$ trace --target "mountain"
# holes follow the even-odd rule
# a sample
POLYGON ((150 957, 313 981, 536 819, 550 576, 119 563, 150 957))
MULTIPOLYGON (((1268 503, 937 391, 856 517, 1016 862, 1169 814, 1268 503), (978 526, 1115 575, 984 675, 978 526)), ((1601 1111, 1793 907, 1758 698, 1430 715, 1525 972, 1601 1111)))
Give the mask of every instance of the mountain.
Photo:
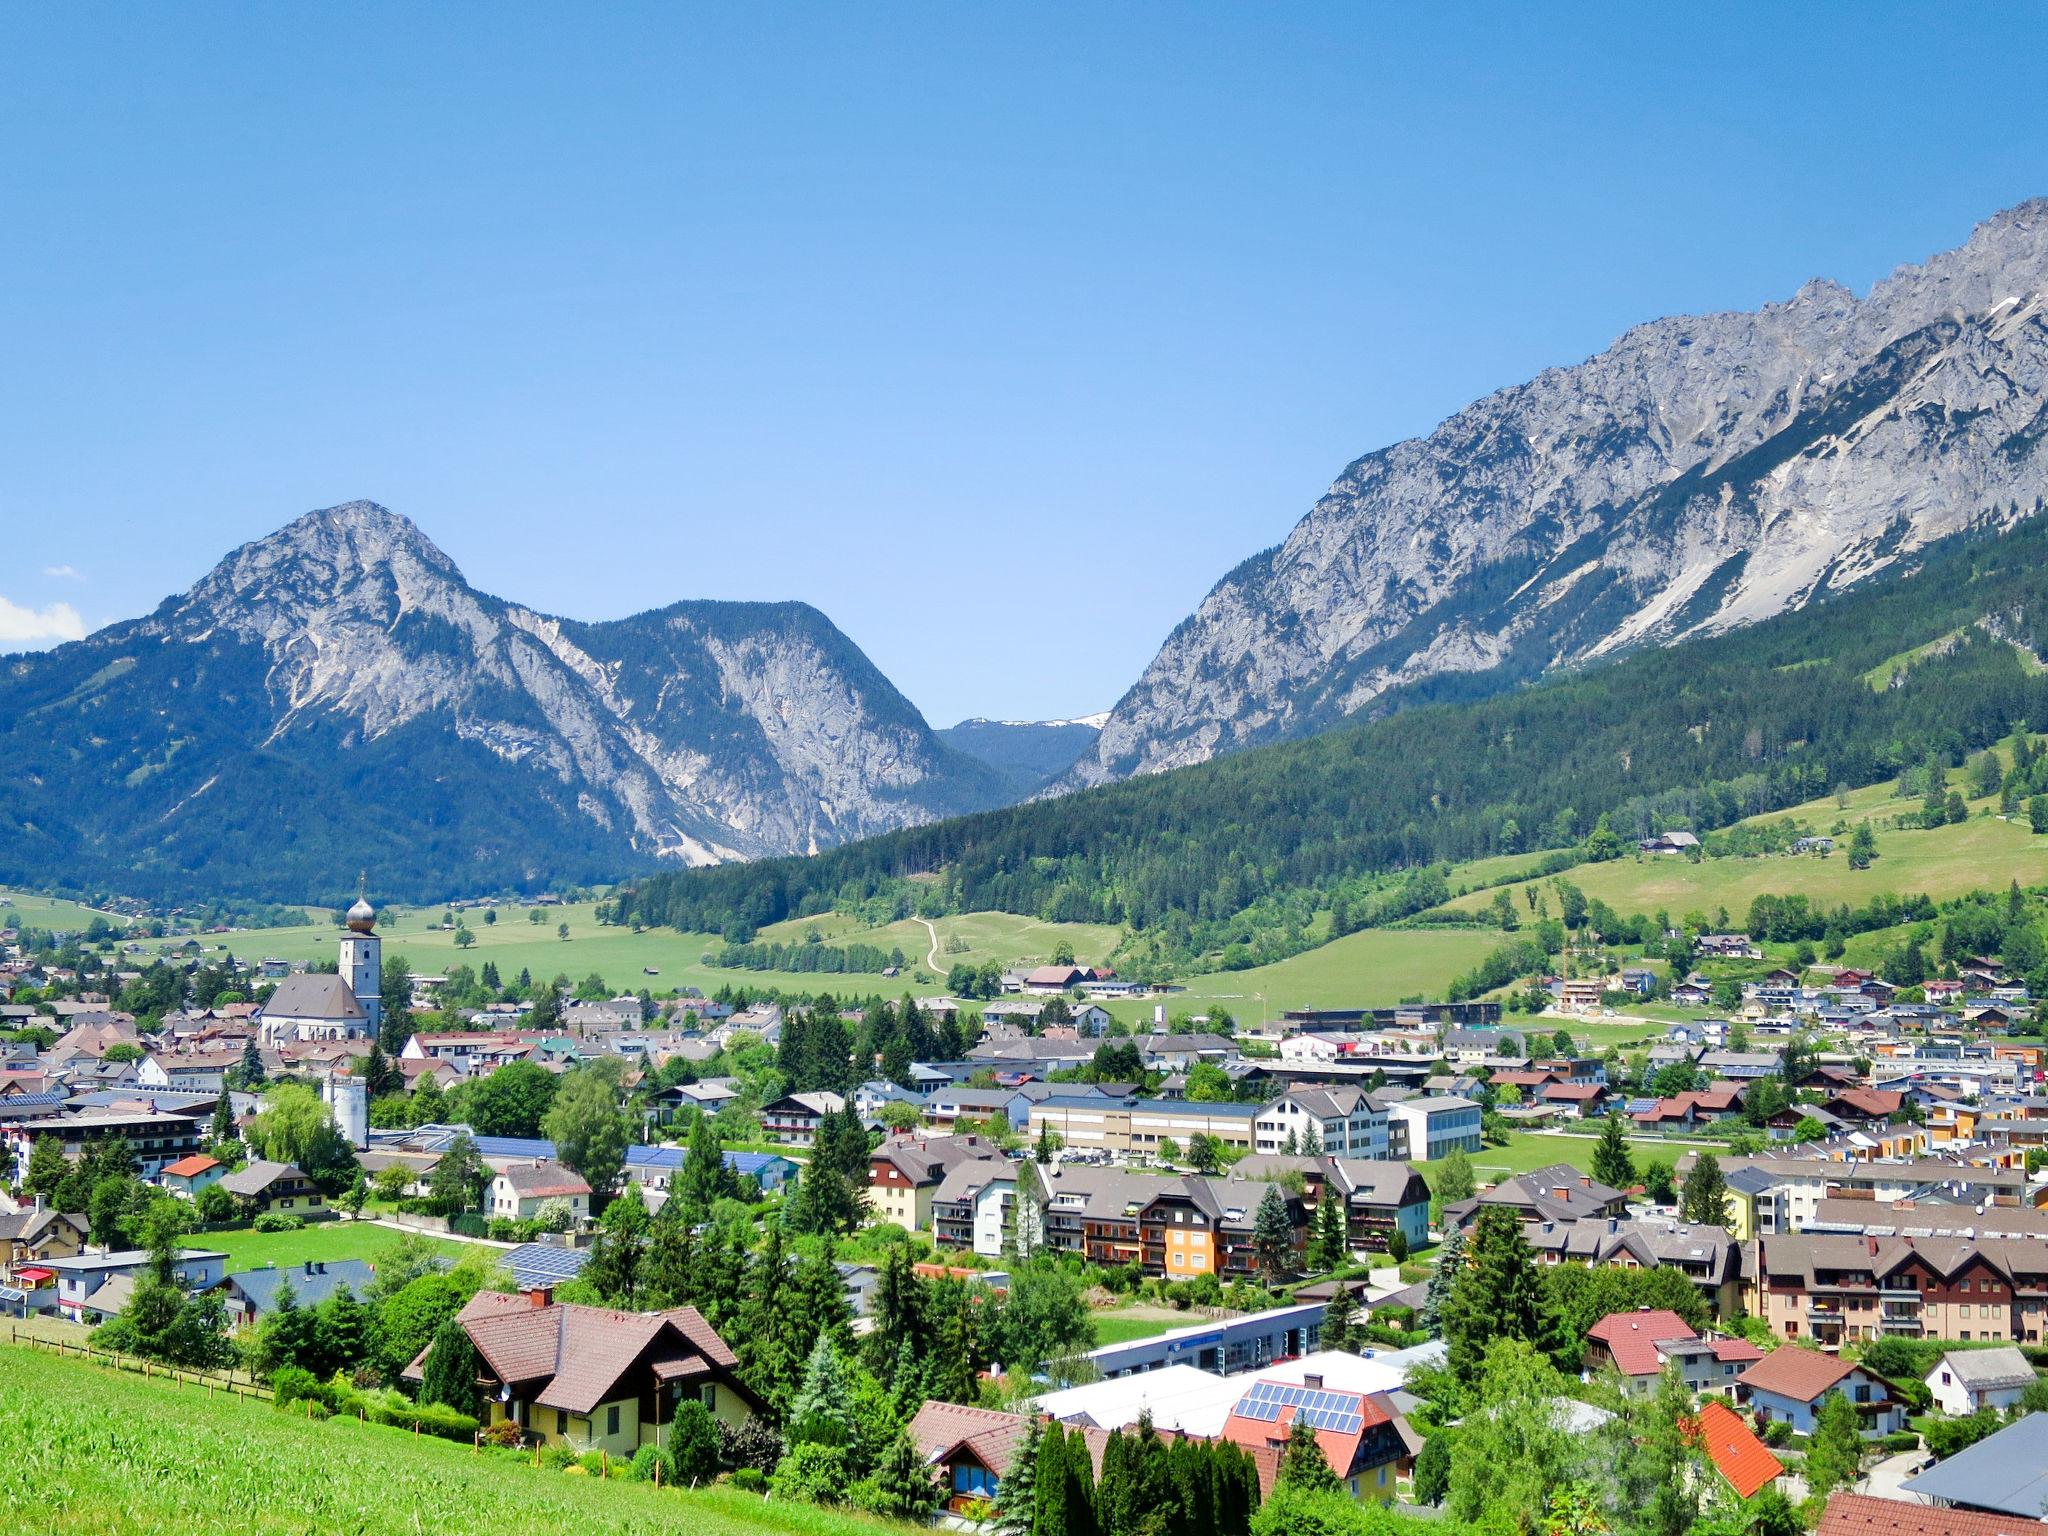
POLYGON ((1104 712, 1074 719, 1037 721, 1017 721, 970 718, 935 733, 944 744, 993 767, 1011 787, 1015 799, 1032 793, 1069 768, 1093 744, 1109 715, 1104 712))
MULTIPOLYGON (((1115 960, 1121 974, 1173 974, 1268 963, 1355 928, 1414 916, 1449 897, 1440 864, 1546 849, 1533 874, 1631 850, 1628 840, 1677 827, 1703 833, 1941 762, 1951 769, 2026 723, 2048 722, 2048 509, 2003 528, 1988 524, 1909 555, 1849 591, 1680 648, 1657 647, 1476 700, 1425 704, 1183 768, 887 834, 803 858, 654 874, 620 899, 626 916, 700 932, 761 925, 829 906, 847 892, 894 897, 899 914, 1000 910, 1053 920, 1127 925, 1132 935, 1115 960)), ((2014 795, 2048 794, 2048 753, 2030 755, 2014 795)), ((1884 866, 1865 892, 1911 890, 1912 874, 1884 866)), ((1781 891, 1801 889, 1799 867, 1786 863, 1781 891)), ((1807 827, 1844 836, 1848 822, 1807 827)))
POLYGON ((1420 437, 1354 461, 1283 542, 1229 572, 1172 634, 1059 788, 1075 788, 1321 730, 1341 719, 1431 697, 1473 696, 1591 660, 1730 630, 1842 590, 1978 519, 2009 519, 2048 490, 2048 200, 2033 200, 1981 224, 1963 247, 1894 273, 1863 298, 1823 280, 1757 312, 1661 319, 1631 330, 1601 355, 1484 398, 1420 437))
POLYGON ((940 743, 918 713, 826 617, 801 603, 685 602, 607 624, 560 619, 478 592, 409 520, 369 502, 312 512, 231 554, 185 594, 79 642, 0 663, 0 873, 17 881, 100 879, 139 893, 195 890, 292 899, 344 891, 364 869, 378 890, 420 900, 471 890, 612 877, 632 869, 801 852, 1004 800, 1001 777, 940 743))

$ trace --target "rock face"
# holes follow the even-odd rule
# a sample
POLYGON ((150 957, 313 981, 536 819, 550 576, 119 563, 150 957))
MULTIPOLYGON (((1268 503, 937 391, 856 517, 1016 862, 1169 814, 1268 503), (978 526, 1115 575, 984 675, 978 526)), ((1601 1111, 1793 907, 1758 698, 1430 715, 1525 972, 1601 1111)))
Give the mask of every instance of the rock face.
POLYGON ((1756 313, 1661 319, 1629 331, 1603 354, 1480 400, 1426 436, 1356 460, 1283 542, 1231 571, 1176 630, 1059 788, 1076 788, 1318 730, 1345 717, 1415 699, 1490 692, 1549 669, 1726 629, 1820 599, 1976 521, 2032 512, 2048 476, 2048 202, 2036 199, 1989 220, 1961 248, 1896 272, 1863 299, 1821 280, 1756 313))
POLYGON ((20 878, 66 876, 68 861, 157 884, 181 874, 220 888, 302 897, 350 884, 362 864, 387 892, 437 895, 501 883, 595 877, 661 861, 696 863, 804 851, 1001 800, 999 776, 939 743, 916 711, 824 616, 802 604, 689 602, 615 622, 583 625, 478 593, 409 520, 366 501, 312 513, 232 554, 188 592, 146 617, 0 668, 0 782, 0 861, 20 878))

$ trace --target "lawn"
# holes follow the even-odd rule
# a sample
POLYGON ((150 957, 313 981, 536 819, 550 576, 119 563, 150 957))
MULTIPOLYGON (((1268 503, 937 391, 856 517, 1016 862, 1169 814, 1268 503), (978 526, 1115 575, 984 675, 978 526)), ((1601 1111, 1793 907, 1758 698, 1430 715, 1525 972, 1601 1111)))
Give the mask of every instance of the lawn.
POLYGON ((469 1447, 342 1417, 320 1423, 278 1412, 267 1404, 227 1398, 12 1346, 0 1346, 0 1507, 32 1517, 37 1531, 148 1536, 173 1529, 186 1536, 329 1532, 497 1536, 520 1531, 574 1531, 595 1536, 649 1536, 682 1529, 707 1536, 824 1536, 847 1531, 908 1532, 911 1528, 840 1511, 783 1503, 725 1488, 683 1492, 620 1480, 600 1481, 537 1468, 515 1452, 476 1453, 469 1447))
POLYGON ((1098 1348, 1154 1337, 1174 1329, 1192 1326, 1205 1320, 1201 1316, 1168 1308, 1140 1306, 1097 1310, 1092 1314, 1098 1348))
MULTIPOLYGON (((1368 929, 1264 967, 1183 977, 1184 992, 1161 999, 1170 1013, 1199 1012, 1206 1004, 1220 1004, 1245 1026, 1295 1008, 1351 1008, 1390 1005, 1410 996, 1440 999, 1454 977, 1471 969, 1501 942, 1501 935, 1493 930, 1427 929, 1368 929)), ((1133 1022, 1151 1017, 1154 1002, 1120 1001, 1106 1005, 1113 1014, 1133 1022)))
MULTIPOLYGON (((1504 1147, 1487 1146, 1468 1158, 1481 1185, 1556 1164, 1565 1163, 1584 1173, 1590 1173, 1598 1139, 1594 1134, 1562 1135, 1517 1130, 1504 1147)), ((1673 1161, 1696 1144, 1633 1139, 1630 1146, 1639 1161, 1652 1157, 1673 1161)), ((1415 1165, 1432 1186, 1443 1165, 1441 1160, 1415 1165)), ((1710 1148, 1722 1146, 1718 1143, 1697 1143, 1710 1148)))
MULTIPOLYGON (((265 1233, 246 1228, 197 1233, 187 1240, 190 1245, 228 1253, 227 1269, 233 1273, 270 1264, 280 1267, 298 1266, 309 1262, 375 1258, 408 1235, 395 1229, 368 1222, 331 1221, 313 1224, 296 1231, 265 1233)), ((480 1246, 449 1238, 435 1238, 436 1245, 453 1258, 477 1251, 480 1246)))

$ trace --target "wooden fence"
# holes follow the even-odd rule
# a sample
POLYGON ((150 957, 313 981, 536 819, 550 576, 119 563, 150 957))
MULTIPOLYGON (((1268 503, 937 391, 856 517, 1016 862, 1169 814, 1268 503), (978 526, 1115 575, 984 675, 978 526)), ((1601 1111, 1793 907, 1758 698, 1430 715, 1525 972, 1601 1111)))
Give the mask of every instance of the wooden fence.
POLYGON ((149 1379, 165 1379, 176 1385, 204 1386, 209 1396, 217 1391, 248 1399, 270 1401, 274 1395, 270 1387, 251 1381, 239 1381, 231 1374, 199 1371, 166 1365, 145 1358, 44 1337, 9 1326, 10 1342, 52 1352, 64 1356, 81 1358, 104 1367, 140 1375, 149 1379))

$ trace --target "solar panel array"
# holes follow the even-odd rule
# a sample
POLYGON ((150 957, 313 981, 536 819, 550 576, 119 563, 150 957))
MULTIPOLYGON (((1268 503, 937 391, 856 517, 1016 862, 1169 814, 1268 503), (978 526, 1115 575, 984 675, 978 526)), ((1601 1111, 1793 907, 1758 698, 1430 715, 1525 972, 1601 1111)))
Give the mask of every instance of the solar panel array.
POLYGON ((1276 1421, 1284 1408, 1294 1407, 1299 1417, 1316 1429, 1356 1435, 1364 1424, 1359 1394, 1330 1391, 1282 1382, 1260 1381, 1254 1384, 1237 1406, 1236 1413, 1243 1417, 1264 1422, 1276 1421))
POLYGON ((576 1278, 589 1258, 588 1250, 559 1248, 548 1244, 529 1243, 517 1246, 505 1252, 499 1263, 521 1289, 562 1283, 576 1278))

